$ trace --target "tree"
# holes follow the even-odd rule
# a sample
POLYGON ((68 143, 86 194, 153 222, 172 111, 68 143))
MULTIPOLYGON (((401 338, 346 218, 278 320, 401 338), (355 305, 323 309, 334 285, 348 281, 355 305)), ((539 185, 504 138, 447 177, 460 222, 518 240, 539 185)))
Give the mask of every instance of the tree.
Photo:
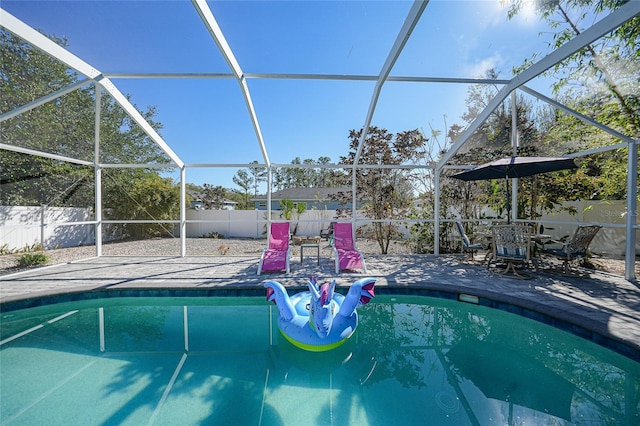
MULTIPOLYGON (((105 219, 122 220, 175 220, 179 218, 180 212, 180 188, 169 178, 163 178, 153 173, 143 173, 140 177, 131 181, 126 181, 109 193, 105 202, 109 207, 105 212, 105 219)), ((146 223, 126 223, 120 225, 123 235, 136 239, 164 236, 173 236, 173 225, 169 223, 150 224, 146 223)))
MULTIPOLYGON (((554 85, 554 93, 562 95, 563 103, 603 124, 635 138, 640 137, 640 46, 640 17, 636 16, 610 33, 575 53, 548 72, 547 76, 561 75, 554 85)), ((563 175, 560 180, 542 183, 544 194, 551 188, 556 188, 574 198, 595 199, 623 199, 626 195, 626 150, 615 150, 592 155, 584 161, 582 167, 576 173, 563 175)), ((626 0, 568 0, 551 2, 538 0, 535 4, 537 12, 556 32, 548 46, 553 50, 579 34, 599 16, 608 14, 624 4, 626 0)), ((546 139, 548 144, 557 146, 560 142, 574 151, 596 148, 616 143, 612 137, 562 112, 553 111, 546 139)), ((513 0, 509 12, 509 17, 515 16, 522 9, 522 0, 513 0)), ((523 67, 528 66, 531 60, 524 62, 523 67)))
MULTIPOLYGON (((367 201, 363 209, 366 216, 374 220, 372 224, 374 237, 380 247, 382 254, 386 254, 391 240, 397 233, 397 228, 394 224, 384 221, 399 218, 405 218, 414 196, 410 180, 410 174, 402 169, 372 168, 361 168, 356 170, 356 188, 359 199, 367 201)), ((385 129, 370 127, 364 142, 359 164, 376 165, 400 165, 406 162, 418 160, 420 150, 427 140, 418 129, 398 133, 394 136, 385 129)), ((341 162, 354 165, 355 157, 362 131, 351 130, 349 134, 350 144, 350 153, 345 157, 341 157, 341 162)), ((351 193, 338 195, 343 204, 351 203, 351 193)))
MULTIPOLYGON (((452 159, 452 164, 480 164, 500 158, 513 155, 512 139, 514 130, 518 132, 519 145, 516 154, 531 156, 547 154, 535 117, 532 105, 522 96, 516 96, 515 105, 509 99, 502 103, 487 119, 459 152, 452 159), (512 129, 512 112, 515 107, 516 114, 516 129, 512 129)), ((504 180, 497 180, 470 182, 463 182, 451 179, 442 179, 441 198, 464 218, 478 219, 483 214, 480 206, 488 205, 494 208, 500 215, 506 211, 507 196, 504 180)), ((498 89, 495 85, 474 85, 469 88, 466 102, 467 109, 462 118, 471 123, 497 93, 498 89)), ((531 218, 536 218, 540 191, 537 182, 538 177, 519 180, 519 213, 529 212, 531 218)), ((462 127, 450 128, 450 140, 456 140, 462 127)), ((498 74, 494 69, 489 69, 484 76, 489 79, 498 79, 498 74)), ((561 200, 560 193, 548 198, 554 205, 561 200)))
MULTIPOLYGON (((294 167, 290 168, 285 168, 279 169, 281 173, 280 185, 282 189, 300 187, 302 179, 302 170, 298 167, 294 167)), ((289 164, 296 165, 301 165, 302 163, 300 157, 295 157, 289 164)))
MULTIPOLYGON (((413 252, 422 254, 432 252, 434 244, 434 226, 433 221, 436 215, 435 206, 436 170, 427 168, 420 172, 416 172, 415 179, 417 183, 414 189, 418 195, 415 201, 409 210, 408 218, 415 221, 407 226, 410 233, 409 241, 413 252)), ((425 164, 435 164, 440 155, 446 152, 447 147, 462 134, 464 127, 453 123, 445 135, 444 140, 440 141, 441 132, 432 129, 431 136, 426 142, 424 147, 421 151, 421 161, 425 164)), ((452 239, 446 237, 450 231, 451 224, 444 221, 439 228, 440 252, 452 251, 454 247, 449 245, 452 239)), ((458 200, 448 196, 440 196, 440 217, 447 217, 452 207, 457 204, 458 200)), ((447 193, 447 189, 452 185, 446 185, 446 177, 440 180, 440 190, 442 195, 447 193)), ((445 115, 444 127, 448 128, 445 115)))
POLYGON ((202 201, 206 209, 222 209, 226 198, 226 191, 221 185, 215 186, 205 183, 202 194, 202 201))
MULTIPOLYGON (((317 187, 318 183, 317 172, 312 168, 303 168, 300 169, 302 177, 302 186, 307 188, 312 187, 317 187)), ((303 164, 308 166, 312 166, 316 164, 315 160, 308 158, 303 160, 303 164)))
MULTIPOLYGON (((563 99, 563 103, 607 126, 635 138, 640 138, 640 42, 640 17, 636 16, 608 34, 575 53, 547 73, 549 77, 560 76, 554 85, 554 92, 563 99)), ((622 199, 626 197, 626 150, 615 150, 592 155, 584 160, 582 166, 576 173, 566 174, 553 181, 542 180, 541 193, 547 194, 550 189, 577 199, 622 199)), ((555 49, 581 33, 588 26, 602 15, 607 15, 624 4, 627 0, 570 0, 550 1, 536 0, 535 6, 540 15, 556 32, 548 45, 550 49, 555 49)), ((603 147, 617 142, 609 135, 562 112, 553 111, 547 120, 552 124, 544 135, 546 145, 556 148, 570 147, 570 152, 603 147)), ((513 17, 521 11, 523 0, 512 0, 508 17, 513 17)), ((527 60, 522 67, 527 67, 532 60, 527 60)))
MULTIPOLYGON (((0 136, 1 143, 67 156, 79 156, 88 149, 86 141, 92 141, 91 134, 81 127, 93 119, 92 109, 83 109, 91 95, 91 89, 82 89, 56 100, 55 104, 49 103, 2 122, 0 136)), ((0 157, 0 179, 2 186, 0 193, 0 203, 5 204, 22 205, 61 204, 63 199, 67 199, 67 205, 90 206, 92 197, 77 187, 73 197, 66 197, 67 189, 75 182, 93 181, 91 168, 10 151, 3 151, 0 157)), ((0 111, 7 112, 75 82, 76 78, 59 62, 35 49, 30 45, 5 30, 0 30, 0 55, 2 59, 2 68, 0 82, 0 111)), ((55 39, 60 44, 65 45, 65 40, 55 39)))
MULTIPOLYGON (((576 171, 536 175, 518 180, 518 192, 517 207, 519 218, 537 219, 543 211, 553 211, 564 201, 610 197, 624 197, 626 190, 626 165, 621 150, 593 155, 584 160, 576 160, 582 166, 576 171)), ((517 122, 520 144, 516 154, 525 156, 546 155, 557 156, 614 143, 611 137, 598 129, 579 120, 572 116, 548 107, 536 111, 519 95, 516 99, 517 122)), ((455 164, 479 164, 498 158, 512 155, 511 141, 511 111, 514 107, 506 100, 488 119, 472 137, 467 145, 451 161, 455 164)), ((500 215, 504 211, 507 200, 504 180, 481 181, 465 183, 455 180, 444 185, 441 189, 443 203, 450 203, 464 218, 480 218, 481 211, 477 206, 488 205, 494 207, 500 215)), ((620 123, 615 121, 621 116, 618 104, 599 105, 599 99, 585 98, 574 98, 566 93, 563 97, 563 103, 615 128, 620 128, 620 123)), ((475 119, 475 114, 484 108, 488 100, 496 94, 492 86, 471 87, 467 101, 467 111, 463 117, 468 121, 475 119)), ((498 76, 490 69, 486 75, 492 79, 498 76)), ((628 121, 626 130, 631 131, 628 121)))
MULTIPOLYGON (((630 136, 636 138, 640 137, 640 95, 637 82, 640 81, 640 17, 636 16, 607 35, 582 49, 554 67, 552 73, 561 75, 554 87, 556 93, 572 85, 570 90, 579 92, 582 98, 598 99, 598 104, 603 107, 614 102, 619 110, 620 121, 626 122, 630 129, 630 136)), ((627 2, 629 0, 535 0, 536 9, 551 28, 558 29, 549 45, 551 49, 558 48, 574 37, 582 33, 584 27, 591 25, 600 15, 607 15, 627 2)), ((509 18, 521 12, 524 0, 510 0, 509 18)), ((523 66, 528 66, 530 59, 523 66)))
POLYGON ((293 236, 297 234, 298 223, 297 220, 304 211, 306 211, 306 205, 303 203, 295 203, 291 200, 287 199, 282 199, 280 203, 281 216, 286 220, 290 220, 295 217, 296 221, 294 224, 292 232, 293 236))
MULTIPOLYGON (((305 180, 305 173, 304 169, 297 167, 292 168, 288 168, 284 169, 285 179, 286 184, 285 188, 289 188, 306 187, 305 180)), ((302 161, 299 157, 295 157, 290 164, 295 165, 301 165, 302 161)))
MULTIPOLYGON (((332 170, 325 168, 320 168, 318 174, 316 186, 322 188, 330 187, 333 181, 332 176, 332 170)), ((322 165, 328 165, 331 161, 330 157, 322 156, 317 159, 317 164, 322 165)))
MULTIPOLYGON (((337 171, 332 169, 320 167, 316 168, 310 167, 288 167, 286 168, 278 169, 274 172, 273 187, 274 190, 280 190, 290 188, 297 188, 301 187, 308 188, 314 187, 321 188, 328 188, 341 185, 342 179, 344 175, 337 171)), ((289 163, 293 165, 303 165, 307 166, 322 165, 328 165, 331 161, 330 157, 320 156, 317 161, 309 158, 302 160, 298 157, 295 158, 289 163)))
MULTIPOLYGON (((89 85, 3 122, 0 137, 2 143, 71 158, 92 161, 94 144, 95 85, 89 85)), ((94 184, 94 168, 44 157, 3 150, 0 156, 0 203, 11 205, 37 205, 93 207, 95 203, 94 184)), ((0 111, 7 112, 79 81, 78 75, 61 63, 5 30, 0 30, 0 51, 2 58, 2 69, 0 73, 0 111)), ((101 122, 100 161, 104 163, 135 163, 142 164, 168 162, 167 157, 158 147, 109 95, 101 96, 101 122)), ((138 201, 128 190, 153 181, 161 170, 124 168, 104 170, 102 191, 105 217, 116 213, 136 212, 137 207, 155 199, 153 197, 138 201)), ((142 114, 156 130, 162 126, 152 120, 156 113, 155 108, 151 107, 142 114)), ((66 41, 55 37, 49 37, 65 48, 66 41)), ((114 227, 129 233, 126 226, 117 223, 114 227)), ((154 210, 154 206, 147 205, 148 212, 154 210)), ((150 233, 155 235, 154 227, 150 225, 150 233)), ((131 219, 125 214, 118 219, 131 219)), ((139 224, 137 228, 142 229, 147 225, 139 224)), ((135 235, 143 235, 136 230, 135 235)))
POLYGON ((252 178, 246 170, 241 169, 234 175, 232 179, 235 184, 239 186, 242 190, 242 200, 240 208, 244 209, 248 208, 249 204, 249 191, 252 186, 252 178))
POLYGON ((273 191, 277 191, 283 189, 287 187, 285 170, 283 169, 275 169, 272 174, 272 189, 273 191))
POLYGON ((258 194, 258 189, 261 182, 266 182, 267 178, 267 170, 261 166, 257 166, 258 162, 254 160, 249 164, 255 164, 256 166, 249 166, 249 172, 252 177, 252 182, 254 190, 254 195, 257 196, 258 194))
POLYGON ((77 207, 92 207, 94 198, 94 178, 92 168, 11 151, 2 151, 0 155, 0 205, 11 205, 34 206, 43 205, 77 207))
MULTIPOLYGON (((564 193, 572 199, 625 199, 627 190, 626 186, 627 168, 626 159, 627 149, 618 149, 591 155, 581 161, 581 167, 577 172, 565 175, 548 184, 557 188, 556 190, 564 193)), ((557 112, 554 118, 554 125, 545 136, 547 144, 571 146, 573 152, 595 148, 616 143, 613 137, 567 114, 557 112)), ((601 109, 593 116, 600 122, 615 127, 620 115, 616 105, 610 105, 606 108, 601 109)), ((583 112, 593 110, 595 99, 585 99, 571 100, 566 97, 565 101, 573 108, 583 112)))

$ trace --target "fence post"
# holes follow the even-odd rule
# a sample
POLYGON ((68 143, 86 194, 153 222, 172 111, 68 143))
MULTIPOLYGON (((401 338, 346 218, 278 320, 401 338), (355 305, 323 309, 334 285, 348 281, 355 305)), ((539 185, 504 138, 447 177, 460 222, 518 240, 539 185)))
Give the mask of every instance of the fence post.
POLYGON ((254 211, 256 215, 256 221, 255 219, 256 227, 256 238, 260 238, 261 232, 260 234, 260 229, 261 225, 259 222, 260 214, 260 210, 256 209, 254 211))
POLYGON ((46 227, 45 218, 45 212, 47 205, 42 203, 41 207, 40 228, 40 244, 43 250, 44 248, 45 250, 45 225, 46 227))

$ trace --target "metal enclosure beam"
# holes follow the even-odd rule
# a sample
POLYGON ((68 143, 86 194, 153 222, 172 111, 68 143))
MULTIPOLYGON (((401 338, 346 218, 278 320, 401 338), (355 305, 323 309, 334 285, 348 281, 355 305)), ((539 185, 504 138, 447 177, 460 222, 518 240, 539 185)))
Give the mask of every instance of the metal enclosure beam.
MULTIPOLYGON (((640 1, 629 1, 606 17, 510 80, 494 80, 417 77, 391 77, 390 73, 399 56, 428 4, 428 0, 416 0, 413 4, 379 74, 375 76, 352 76, 309 74, 245 74, 240 66, 205 0, 191 0, 233 74, 150 74, 146 75, 112 74, 107 76, 133 78, 235 78, 239 84, 261 149, 268 175, 268 193, 269 221, 271 210, 271 178, 272 168, 247 83, 248 78, 270 78, 375 81, 375 85, 352 166, 353 170, 353 207, 355 220, 356 194, 356 172, 357 168, 376 167, 372 165, 358 165, 364 144, 377 104, 384 83, 388 81, 404 81, 450 83, 463 82, 471 84, 493 83, 506 84, 462 134, 452 147, 435 165, 435 251, 438 253, 440 216, 439 188, 440 172, 445 165, 469 139, 489 116, 510 94, 514 95, 516 89, 520 89, 622 140, 628 148, 627 212, 626 225, 626 264, 625 277, 632 280, 634 272, 635 244, 637 228, 638 141, 624 135, 524 86, 530 80, 537 77, 572 54, 600 38, 640 13, 640 1)), ((185 238, 186 232, 185 165, 153 128, 104 74, 7 12, 0 8, 0 25, 87 78, 6 113, 0 115, 0 122, 16 116, 53 100, 92 81, 96 84, 95 152, 93 161, 86 161, 0 143, 0 149, 25 153, 77 164, 90 165, 95 168, 96 192, 96 239, 97 256, 101 255, 101 230, 102 221, 100 184, 103 167, 126 167, 135 165, 100 165, 99 160, 100 134, 100 100, 102 87, 171 159, 180 169, 181 205, 180 220, 182 256, 186 254, 185 238)), ((617 146, 597 148, 587 152, 597 152, 612 149, 617 146)))
POLYGON ((640 1, 630 1, 625 4, 589 28, 514 77, 506 86, 501 89, 478 116, 460 136, 450 149, 443 156, 438 163, 437 168, 441 169, 457 152, 488 118, 491 113, 503 102, 510 92, 518 88, 576 52, 605 35, 640 13, 640 1))
POLYGON ((212 37, 233 73, 240 86, 252 123, 265 163, 268 169, 271 167, 268 155, 256 113, 247 84, 245 76, 212 12, 207 4, 206 0, 192 0, 192 3, 200 16, 208 31, 212 37))
POLYGON ((49 102, 61 97, 79 88, 93 82, 89 79, 84 79, 59 90, 40 98, 6 113, 0 114, 0 123, 6 120, 17 116, 25 112, 29 111, 49 102))
MULTIPOLYGON (((378 81, 379 75, 328 74, 275 73, 243 73, 242 75, 247 79, 268 79, 307 80, 314 80, 357 81, 378 81)), ((117 79, 121 78, 132 79, 226 79, 235 78, 235 74, 231 73, 192 73, 176 72, 166 73, 162 72, 126 73, 114 73, 106 72, 102 75, 111 79, 117 79)), ((405 76, 388 76, 387 81, 392 82, 451 83, 474 84, 492 84, 504 85, 509 83, 509 80, 501 79, 471 78, 445 77, 405 76)))
POLYGON ((367 114, 362 129, 361 135, 355 155, 353 164, 352 177, 352 212, 353 220, 355 221, 356 202, 357 198, 356 189, 356 170, 363 147, 377 103, 382 87, 389 75, 394 65, 401 53, 413 30, 419 21, 422 14, 428 3, 428 1, 415 0, 412 6, 382 68, 375 85, 374 90, 367 114))
POLYGON ((180 159, 171 149, 162 138, 126 98, 113 84, 109 79, 103 77, 100 71, 57 44, 4 10, 0 8, 0 25, 31 44, 35 47, 57 59, 69 67, 100 84, 129 115, 162 150, 180 167, 184 164, 180 159))
POLYGON ((100 133, 101 111, 101 106, 102 90, 100 85, 95 84, 95 95, 94 150, 94 179, 95 195, 94 204, 95 208, 94 213, 94 219, 96 222, 94 230, 94 234, 96 253, 98 257, 102 256, 102 234, 103 230, 102 223, 103 218, 102 211, 102 169, 99 164, 100 160, 100 133))
POLYGON ((97 81, 110 95, 127 113, 145 132, 169 157, 178 167, 183 167, 184 165, 183 161, 178 157, 163 139, 149 123, 144 118, 129 101, 115 86, 108 78, 104 78, 97 81))
POLYGON ((527 93, 567 113, 589 125, 593 126, 609 134, 626 142, 633 142, 632 138, 598 122, 576 111, 561 103, 525 86, 523 86, 518 89, 527 93))
POLYGON ((634 266, 636 254, 635 249, 636 242, 637 210, 638 162, 638 140, 628 144, 628 164, 627 187, 626 233, 625 262, 625 279, 631 281, 635 279, 635 270, 634 266))
POLYGON ((440 178, 440 170, 435 169, 434 174, 435 179, 434 183, 435 187, 434 210, 434 254, 439 256, 440 236, 440 178))
MULTIPOLYGON (((511 91, 511 103, 512 125, 512 156, 516 156, 520 141, 519 140, 519 133, 517 123, 517 100, 516 91, 511 91)), ((518 216, 518 205, 517 201, 518 191, 518 178, 513 178, 506 184, 511 185, 511 200, 507 200, 510 202, 510 209, 507 209, 507 214, 512 215, 508 220, 508 224, 510 220, 514 223, 518 216)))
POLYGON ((181 258, 186 256, 186 214, 186 169, 184 166, 180 168, 180 247, 181 258))
POLYGON ((91 79, 96 79, 102 73, 84 61, 32 28, 3 9, 0 9, 0 25, 46 53, 60 60, 70 67, 91 79))
POLYGON ((64 156, 35 150, 11 145, 4 144, 0 143, 0 149, 31 155, 47 158, 70 163, 88 166, 93 166, 93 162, 84 160, 81 160, 64 156))
POLYGON ((374 113, 381 90, 401 52, 418 22, 429 1, 424 1, 416 0, 413 4, 406 19, 386 60, 377 79, 372 97, 362 130, 361 135, 354 160, 354 169, 357 164, 363 148, 363 144, 374 113))

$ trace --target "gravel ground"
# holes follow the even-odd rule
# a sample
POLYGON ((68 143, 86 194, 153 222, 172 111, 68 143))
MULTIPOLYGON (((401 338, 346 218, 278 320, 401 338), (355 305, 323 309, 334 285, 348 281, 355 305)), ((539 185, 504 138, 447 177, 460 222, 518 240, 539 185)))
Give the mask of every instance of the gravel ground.
MULTIPOLYGON (((254 256, 259 257, 267 242, 262 239, 225 239, 189 238, 186 242, 186 253, 190 256, 207 256, 220 255, 235 256, 254 256)), ((150 240, 109 243, 103 245, 103 255, 108 256, 180 256, 180 238, 163 238, 150 240)), ((78 247, 48 250, 44 253, 50 258, 49 264, 65 263, 77 260, 94 257, 96 253, 95 246, 78 247)), ((601 258, 593 258, 592 263, 595 268, 618 275, 624 275, 624 260, 601 258)), ((0 275, 16 272, 22 269, 17 267, 18 258, 23 254, 7 254, 0 256, 0 275)), ((358 239, 358 245, 364 255, 380 255, 379 245, 375 241, 367 239, 358 239)), ((396 241, 389 245, 388 254, 410 254, 411 250, 404 242, 396 241)), ((323 251, 323 256, 331 256, 331 250, 328 242, 322 241, 320 246, 323 251)), ((640 276, 640 262, 636 261, 636 276, 640 276)), ((294 256, 299 254, 299 248, 294 245, 292 249, 294 256)))
MULTIPOLYGON (((216 255, 239 256, 254 256, 259 257, 266 246, 266 239, 228 239, 188 238, 186 242, 186 252, 188 256, 209 256, 216 255)), ((102 254, 106 256, 179 256, 181 251, 180 238, 159 238, 150 240, 109 243, 103 245, 102 254)), ((45 254, 50 258, 49 264, 59 264, 97 256, 95 246, 78 247, 46 250, 45 254)), ((26 268, 17 268, 18 260, 23 253, 0 255, 0 275, 16 272, 26 268)), ((358 245, 365 255, 380 254, 380 248, 374 240, 358 240, 358 245)), ((406 246, 399 242, 392 242, 389 247, 389 254, 406 254, 412 252, 406 246)), ((332 254, 328 241, 322 241, 320 246, 326 256, 332 254)), ((294 256, 299 254, 299 247, 292 245, 292 251, 294 256)))

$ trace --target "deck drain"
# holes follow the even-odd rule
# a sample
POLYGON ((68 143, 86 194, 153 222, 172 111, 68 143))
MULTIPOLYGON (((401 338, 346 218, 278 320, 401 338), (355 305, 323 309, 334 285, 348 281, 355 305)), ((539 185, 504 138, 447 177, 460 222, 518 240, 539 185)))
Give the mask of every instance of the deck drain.
POLYGON ((455 413, 459 411, 460 405, 457 396, 452 395, 452 394, 441 391, 435 394, 435 400, 438 406, 445 412, 449 414, 455 413))

